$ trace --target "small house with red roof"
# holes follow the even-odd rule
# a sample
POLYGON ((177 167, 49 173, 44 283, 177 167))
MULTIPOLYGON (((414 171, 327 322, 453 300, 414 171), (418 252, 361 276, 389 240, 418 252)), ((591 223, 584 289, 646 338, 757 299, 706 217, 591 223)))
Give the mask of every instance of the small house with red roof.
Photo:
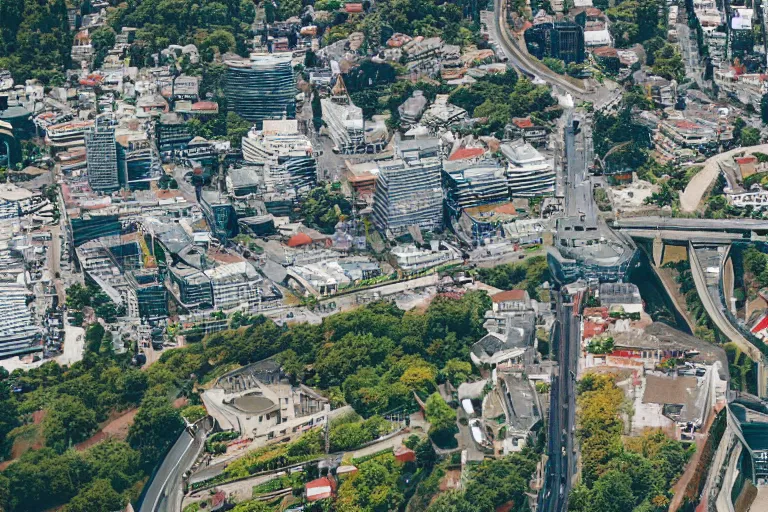
POLYGON ((396 460, 402 463, 411 462, 415 462, 416 458, 415 452, 411 449, 403 445, 393 448, 393 454, 396 460))
POLYGON ((305 484, 306 501, 313 502, 333 497, 336 490, 336 481, 330 477, 322 477, 305 484))
POLYGON ((526 290, 516 289, 501 292, 491 296, 493 312, 499 312, 524 311, 530 308, 530 298, 528 293, 526 290))
POLYGON ((747 155, 749 156, 736 157, 734 160, 738 167, 741 174, 742 179, 746 178, 756 173, 757 171, 757 158, 753 155, 747 155))
POLYGON ((513 118, 511 123, 504 128, 507 136, 512 139, 521 138, 525 141, 534 145, 538 145, 546 142, 547 138, 547 131, 545 127, 535 124, 529 116, 522 118, 513 118))
POLYGON ((313 242, 312 238, 307 234, 303 232, 299 232, 289 238, 286 244, 289 247, 294 248, 298 248, 310 246, 313 242))
POLYGON ((362 13, 364 9, 362 3, 348 3, 344 5, 344 11, 348 14, 353 14, 362 13))

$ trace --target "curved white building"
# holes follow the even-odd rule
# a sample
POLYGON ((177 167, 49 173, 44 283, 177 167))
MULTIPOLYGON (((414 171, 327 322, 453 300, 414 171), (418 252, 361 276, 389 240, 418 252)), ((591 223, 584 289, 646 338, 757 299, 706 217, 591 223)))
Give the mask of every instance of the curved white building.
POLYGON ((552 161, 547 159, 530 144, 522 140, 501 144, 501 151, 508 162, 506 174, 509 192, 512 197, 531 197, 552 194, 554 190, 556 177, 552 161))

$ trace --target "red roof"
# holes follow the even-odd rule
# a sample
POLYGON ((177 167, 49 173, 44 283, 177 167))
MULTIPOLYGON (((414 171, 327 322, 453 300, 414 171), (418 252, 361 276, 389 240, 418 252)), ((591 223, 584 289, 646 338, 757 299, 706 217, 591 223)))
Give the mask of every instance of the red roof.
POLYGON ((448 159, 450 161, 455 161, 470 158, 478 157, 485 153, 485 149, 481 148, 460 148, 450 155, 448 159))
POLYGON ((307 501, 315 501, 332 497, 334 491, 336 487, 335 481, 327 477, 322 477, 307 483, 305 486, 306 497, 307 501))
POLYGON ((525 300, 526 291, 517 289, 516 290, 512 290, 500 292, 496 294, 491 297, 493 303, 497 303, 511 301, 521 301, 525 300))
POLYGON ((757 158, 753 156, 747 156, 743 157, 738 157, 734 159, 736 163, 741 165, 743 164, 747 164, 756 162, 757 158))
POLYGON ((218 105, 216 102, 208 101, 201 101, 194 103, 191 107, 192 110, 201 110, 205 111, 212 110, 218 110, 218 105))
POLYGON ((604 323, 599 323, 588 321, 584 322, 583 335, 583 339, 588 339, 603 333, 606 331, 608 324, 604 323))
POLYGON ((602 46, 592 50, 593 54, 599 57, 618 57, 618 50, 612 47, 608 46, 602 46))
POLYGON ((345 11, 348 13, 359 13, 363 12, 363 5, 360 3, 349 3, 345 4, 345 11))
POLYGON ((525 118, 513 118, 512 120, 513 124, 519 128, 529 128, 535 126, 529 116, 525 118))
POLYGON ((403 463, 408 462, 412 462, 416 460, 416 456, 414 451, 402 445, 393 450, 394 455, 395 459, 403 463))
POLYGON ((675 122, 675 124, 678 128, 684 129, 693 130, 699 129, 699 125, 693 122, 692 122, 685 120, 679 120, 675 122))
POLYGON ((606 320, 609 316, 607 307, 585 307, 583 314, 584 318, 594 317, 596 316, 601 317, 606 320))
POLYGON ((755 334, 763 330, 764 329, 768 328, 768 315, 764 315, 761 319, 751 330, 752 333, 755 334))
POLYGON ((313 240, 307 234, 302 232, 303 233, 298 233, 290 238, 286 244, 290 247, 298 247, 311 244, 313 240))

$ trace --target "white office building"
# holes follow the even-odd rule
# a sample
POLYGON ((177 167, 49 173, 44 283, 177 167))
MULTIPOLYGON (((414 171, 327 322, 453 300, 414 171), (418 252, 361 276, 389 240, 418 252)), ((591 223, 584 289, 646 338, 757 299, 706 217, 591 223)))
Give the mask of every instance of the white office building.
POLYGON ((501 152, 508 162, 506 174, 509 192, 512 197, 532 197, 554 193, 556 175, 554 169, 553 162, 547 159, 530 144, 522 140, 516 140, 501 145, 501 152))
POLYGON ((224 310, 236 308, 243 308, 247 310, 256 308, 260 302, 261 292, 259 284, 261 280, 260 276, 250 263, 243 261, 213 268, 205 271, 206 276, 210 279, 213 292, 213 302, 214 308, 224 310))

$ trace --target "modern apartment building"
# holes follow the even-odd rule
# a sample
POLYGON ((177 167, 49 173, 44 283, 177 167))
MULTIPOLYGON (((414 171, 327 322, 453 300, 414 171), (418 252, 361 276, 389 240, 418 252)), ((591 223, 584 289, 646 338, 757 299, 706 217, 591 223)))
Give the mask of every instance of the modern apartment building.
POLYGON ((66 148, 74 146, 83 146, 86 133, 92 130, 94 125, 94 121, 72 121, 51 125, 45 128, 46 135, 45 139, 47 144, 56 148, 66 148))
POLYGON ((450 212, 457 216, 463 209, 489 204, 502 202, 508 199, 509 195, 507 181, 504 170, 496 161, 486 160, 471 164, 464 162, 445 162, 443 173, 443 181, 446 192, 446 204, 450 212))
POLYGON ((30 292, 26 287, 20 284, 2 282, 0 286, 0 359, 41 351, 41 329, 35 325, 27 302, 30 292))
POLYGON ((391 236, 398 236, 405 233, 411 225, 428 231, 442 228, 442 194, 441 180, 442 162, 439 139, 421 139, 409 141, 400 141, 396 148, 395 159, 381 162, 374 194, 373 221, 377 229, 391 236))
POLYGON ((127 304, 128 316, 133 318, 152 319, 164 318, 168 315, 167 292, 159 274, 156 270, 148 270, 129 272, 125 274, 128 284, 128 297, 127 304))
POLYGON ((408 127, 417 124, 427 106, 428 102, 426 98, 421 90, 416 90, 403 104, 398 107, 402 127, 408 127))
POLYGON ((509 194, 513 197, 531 197, 550 194, 554 193, 554 188, 556 175, 552 164, 531 145, 522 139, 502 144, 500 150, 509 163, 506 171, 509 194))
POLYGON ((331 93, 331 98, 321 98, 322 116, 335 146, 334 150, 340 153, 351 154, 365 151, 366 145, 362 109, 354 105, 349 97, 341 75, 339 75, 331 93))
POLYGON ((294 73, 291 64, 291 53, 284 54, 252 54, 250 59, 231 59, 224 62, 228 68, 225 80, 225 92, 229 107, 246 120, 253 122, 260 128, 265 119, 295 118, 296 111, 295 98, 296 94, 294 73))
POLYGON ((148 189, 153 178, 153 167, 156 162, 156 152, 154 145, 145 132, 137 131, 132 131, 116 135, 118 167, 122 183, 126 184, 131 190, 144 190, 148 189))
POLYGON ((206 275, 210 279, 213 293, 213 308, 225 310, 243 306, 250 310, 257 307, 261 296, 259 284, 261 280, 260 276, 250 263, 244 261, 225 265, 204 271, 206 275))
POLYGON ((120 182, 118 168, 115 129, 106 123, 96 122, 90 131, 86 131, 85 136, 87 163, 88 182, 93 191, 106 192, 112 192, 120 189, 120 182))
POLYGON ((299 132, 297 120, 265 120, 261 130, 252 129, 247 136, 241 139, 244 161, 262 166, 264 171, 263 179, 266 188, 276 190, 293 189, 297 191, 307 191, 316 185, 317 177, 317 169, 311 142, 308 138, 299 132))
POLYGON ((173 113, 161 115, 155 126, 155 132, 157 143, 161 152, 165 152, 182 149, 186 149, 187 145, 193 138, 188 126, 178 114, 173 113))

